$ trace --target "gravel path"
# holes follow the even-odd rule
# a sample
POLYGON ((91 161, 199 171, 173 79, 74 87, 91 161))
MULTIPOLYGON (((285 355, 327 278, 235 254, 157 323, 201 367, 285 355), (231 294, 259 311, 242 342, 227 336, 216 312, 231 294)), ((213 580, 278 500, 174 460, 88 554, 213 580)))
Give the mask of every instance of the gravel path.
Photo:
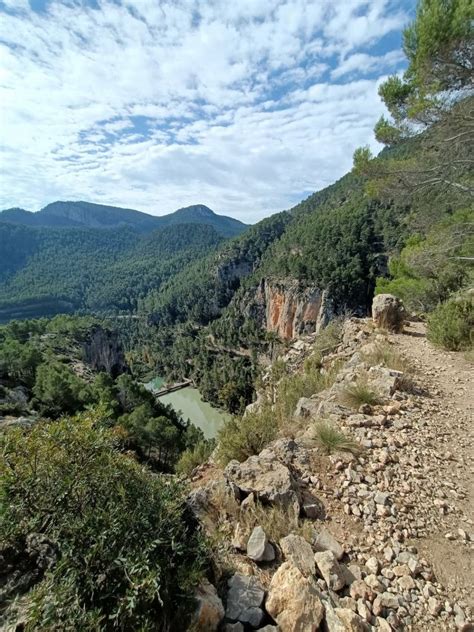
POLYGON ((414 439, 413 451, 421 449, 420 467, 426 473, 419 491, 422 501, 431 503, 429 534, 418 542, 419 549, 431 563, 438 579, 448 591, 474 607, 474 587, 473 542, 467 540, 474 535, 474 371, 472 363, 468 362, 461 353, 451 353, 436 349, 426 340, 424 323, 411 323, 404 334, 392 336, 398 347, 413 364, 417 372, 419 382, 428 391, 428 396, 419 399, 420 410, 412 416, 419 422, 419 434, 414 439))

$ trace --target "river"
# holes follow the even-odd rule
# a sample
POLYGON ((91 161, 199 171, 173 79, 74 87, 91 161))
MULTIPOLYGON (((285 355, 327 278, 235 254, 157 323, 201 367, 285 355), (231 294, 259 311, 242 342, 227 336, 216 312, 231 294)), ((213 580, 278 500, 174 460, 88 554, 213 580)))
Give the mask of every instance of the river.
MULTIPOLYGON (((183 418, 188 419, 196 426, 202 430, 206 438, 216 438, 217 432, 229 415, 205 402, 196 388, 191 387, 187 387, 180 390, 164 395, 159 398, 164 404, 169 404, 177 411, 181 411, 183 418)), ((164 382, 163 378, 158 377, 145 384, 147 390, 154 391, 158 390, 163 386, 164 382)))

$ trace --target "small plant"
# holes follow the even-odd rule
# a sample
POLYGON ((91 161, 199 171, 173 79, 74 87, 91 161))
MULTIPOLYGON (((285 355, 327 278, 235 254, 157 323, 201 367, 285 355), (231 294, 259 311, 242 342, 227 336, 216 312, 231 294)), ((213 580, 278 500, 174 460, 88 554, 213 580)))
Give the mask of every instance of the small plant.
POLYGON ((189 476, 195 468, 207 461, 215 447, 215 440, 204 440, 198 442, 192 449, 190 448, 186 449, 181 455, 175 467, 177 473, 185 476, 189 476))
POLYGON ((270 403, 264 403, 259 411, 248 413, 240 419, 233 417, 224 424, 218 435, 218 445, 217 460, 224 466, 231 460, 235 459, 241 462, 245 460, 250 456, 257 454, 269 443, 278 436, 278 425, 270 403))
POLYGON ((405 358, 390 345, 387 343, 376 343, 371 351, 365 352, 362 353, 363 360, 372 366, 382 365, 388 368, 406 373, 413 373, 413 368, 409 361, 405 358))
POLYGON ((326 453, 329 454, 342 451, 357 454, 361 452, 361 446, 355 441, 347 436, 336 428, 331 424, 327 422, 320 422, 315 425, 315 439, 320 448, 326 453))
POLYGON ((341 402, 352 408, 358 409, 361 405, 366 404, 373 406, 382 403, 380 396, 370 387, 367 378, 359 377, 357 381, 345 387, 341 394, 341 402))
POLYGON ((230 522, 233 526, 238 521, 243 532, 250 535, 255 526, 261 526, 270 540, 276 543, 283 537, 291 533, 299 535, 311 542, 312 536, 312 526, 310 522, 300 520, 292 507, 285 507, 279 504, 271 505, 264 505, 258 500, 242 509, 239 503, 232 494, 221 488, 217 488, 211 498, 211 503, 217 512, 216 521, 218 528, 227 529, 230 522))
POLYGON ((428 320, 427 335, 428 339, 434 344, 451 351, 466 351, 472 349, 474 345, 474 294, 467 294, 465 295, 452 298, 438 306, 432 313, 428 320))

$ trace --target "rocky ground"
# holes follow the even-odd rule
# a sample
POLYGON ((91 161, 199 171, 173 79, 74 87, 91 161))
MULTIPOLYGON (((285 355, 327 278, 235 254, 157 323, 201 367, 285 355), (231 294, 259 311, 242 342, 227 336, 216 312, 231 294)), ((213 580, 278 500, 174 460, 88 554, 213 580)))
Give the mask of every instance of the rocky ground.
MULTIPOLYGON (((472 630, 472 595, 473 505, 472 414, 474 409, 473 368, 461 354, 436 350, 427 342, 423 323, 406 323, 403 333, 391 334, 377 330, 369 320, 352 319, 345 322, 342 344, 323 359, 326 367, 338 361, 341 367, 334 384, 323 392, 299 401, 295 411, 295 435, 279 439, 243 463, 232 460, 223 472, 213 465, 204 466, 195 474, 190 504, 210 532, 221 536, 220 547, 227 555, 218 594, 212 585, 204 585, 198 629, 237 631, 254 629, 299 632, 326 630, 330 632, 373 630, 472 630), (323 418, 355 440, 355 446, 328 454, 314 442, 314 420, 323 418), (362 383, 379 396, 379 401, 354 407, 343 398, 349 387, 362 383), (379 346, 396 352, 398 368, 387 366, 390 362, 373 363, 379 346)), ((311 350, 309 340, 299 340, 289 351, 286 359, 297 368, 311 350)))

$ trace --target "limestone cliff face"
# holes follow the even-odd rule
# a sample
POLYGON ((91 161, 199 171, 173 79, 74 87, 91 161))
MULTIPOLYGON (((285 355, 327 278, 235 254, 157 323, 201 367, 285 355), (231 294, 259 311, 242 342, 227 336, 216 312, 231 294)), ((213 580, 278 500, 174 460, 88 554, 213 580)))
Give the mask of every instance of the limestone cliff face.
POLYGON ((97 371, 104 371, 114 377, 129 370, 125 360, 124 354, 116 333, 97 326, 91 333, 88 339, 83 344, 84 361, 97 371))
POLYGON ((267 331, 276 333, 282 340, 290 340, 304 334, 316 332, 328 322, 332 315, 331 303, 326 291, 315 286, 292 280, 283 280, 263 279, 247 306, 247 314, 263 324, 267 331))

